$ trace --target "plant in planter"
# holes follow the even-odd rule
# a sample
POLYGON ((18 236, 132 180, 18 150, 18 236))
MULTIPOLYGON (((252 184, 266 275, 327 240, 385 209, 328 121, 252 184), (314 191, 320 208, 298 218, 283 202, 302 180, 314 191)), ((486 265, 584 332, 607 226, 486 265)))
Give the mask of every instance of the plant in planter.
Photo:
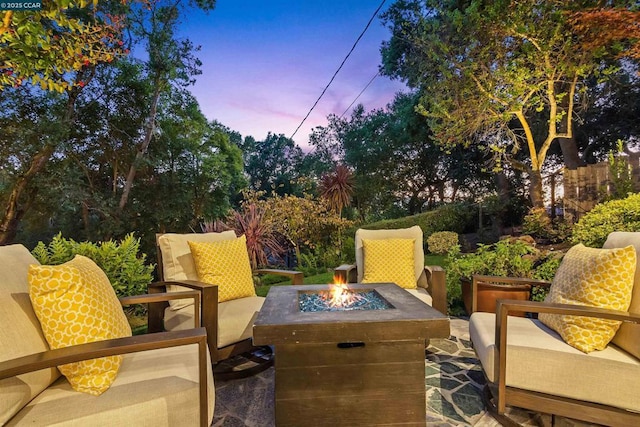
MULTIPOLYGON (((555 253, 542 251, 534 247, 532 239, 521 238, 517 239, 510 238, 488 245, 481 245, 474 253, 461 253, 459 245, 451 249, 447 255, 447 291, 450 298, 449 303, 453 312, 460 311, 462 302, 467 313, 471 313, 471 279, 473 275, 487 275, 523 278, 533 278, 547 280, 552 278, 559 263, 559 258, 555 253), (540 273, 535 272, 540 268, 540 273)), ((532 290, 531 284, 515 284, 508 286, 485 283, 478 286, 478 309, 490 312, 497 298, 520 299, 530 299, 532 290)), ((533 290, 536 299, 544 298, 544 294, 538 289, 533 290)))

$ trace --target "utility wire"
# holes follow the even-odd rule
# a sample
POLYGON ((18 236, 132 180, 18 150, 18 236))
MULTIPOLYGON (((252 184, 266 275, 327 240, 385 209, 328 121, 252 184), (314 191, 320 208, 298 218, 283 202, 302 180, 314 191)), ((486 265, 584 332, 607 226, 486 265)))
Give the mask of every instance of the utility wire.
POLYGON ((356 97, 352 102, 340 116, 339 118, 342 118, 349 110, 366 90, 371 84, 379 75, 379 70, 370 80, 367 84, 356 97))
POLYGON ((290 137, 292 139, 304 123, 316 106, 334 80, 336 76, 343 66, 371 24, 384 4, 386 0, 382 0, 382 1, 374 13, 371 17, 366 26, 357 39, 353 45, 351 49, 345 57, 340 65, 333 75, 329 82, 325 87, 320 95, 308 112, 301 122, 290 137))

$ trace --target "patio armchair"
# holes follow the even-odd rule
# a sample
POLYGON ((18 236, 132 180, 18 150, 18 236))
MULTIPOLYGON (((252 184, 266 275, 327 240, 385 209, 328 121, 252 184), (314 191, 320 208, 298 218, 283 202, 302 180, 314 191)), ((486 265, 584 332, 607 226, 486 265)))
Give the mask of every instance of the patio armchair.
MULTIPOLYGON (((412 239, 414 243, 407 243, 414 248, 404 252, 408 255, 401 260, 399 253, 389 253, 385 254, 389 259, 394 260, 392 269, 401 275, 409 277, 405 286, 405 290, 442 313, 447 315, 447 305, 445 271, 440 266, 424 266, 423 232, 419 225, 404 229, 371 230, 357 229, 355 236, 355 265, 344 264, 334 270, 335 277, 345 283, 361 283, 365 277, 365 271, 367 264, 363 241, 376 240, 383 244, 394 239, 404 241, 397 243, 403 244, 412 239)), ((383 282, 398 282, 392 278, 397 277, 381 271, 381 275, 372 276, 383 282)), ((378 249, 385 251, 384 247, 378 249)))
MULTIPOLYGON (((605 265, 603 261, 588 262, 577 257, 597 250, 573 247, 566 255, 550 287, 552 292, 544 302, 505 300, 498 300, 496 313, 476 312, 471 315, 469 325, 470 338, 487 380, 485 395, 489 409, 503 425, 517 425, 505 415, 507 405, 604 425, 619 426, 640 425, 640 386, 637 379, 640 375, 640 307, 640 233, 614 232, 608 236, 603 249, 628 251, 631 244, 635 250, 636 266, 631 259, 626 265, 632 268, 615 276, 623 264, 620 260, 608 271, 593 264, 605 265), (600 295, 606 298, 622 289, 628 279, 629 309, 623 311, 594 306, 591 295, 600 295), (567 288, 566 282, 593 280, 598 285, 608 282, 602 293, 587 287, 579 290, 585 298, 585 302, 557 303, 557 295, 569 295, 574 291, 567 288), (611 342, 600 341, 591 335, 606 320, 621 321, 621 326, 616 330, 614 326, 608 337, 614 336, 611 342), (588 327, 577 334, 574 328, 577 324, 588 327), (528 313, 528 317, 515 317, 513 313, 528 313), (577 254, 568 261, 569 253, 575 249, 577 254), (588 279, 593 271, 603 275, 588 279), (553 317, 548 315, 577 316, 581 317, 553 317), (615 292, 610 290, 611 285, 617 287, 615 292)), ((483 276, 479 281, 500 282, 502 278, 483 276)), ((544 286, 544 282, 534 282, 538 286, 544 286)))
MULTIPOLYGON (((199 327, 178 331, 110 339, 50 349, 49 337, 40 323, 48 319, 37 317, 38 309, 32 304, 28 276, 31 266, 40 264, 23 245, 0 246, 0 321, 4 327, 0 331, 0 426, 35 425, 80 425, 105 426, 133 424, 162 426, 177 425, 192 425, 209 426, 212 422, 215 399, 212 371, 207 350, 206 329, 199 327), (97 396, 78 391, 57 367, 78 362, 122 354, 122 362, 113 382, 108 389, 97 396)), ((154 302, 179 296, 175 295, 156 294, 127 297, 119 302, 124 305, 154 302)), ((180 298, 191 298, 199 305, 199 294, 195 292, 181 293, 180 298)), ((126 324, 123 313, 116 313, 122 320, 126 324)), ((118 301, 112 292, 112 301, 118 301)), ((73 313, 68 307, 64 313, 73 313)), ((55 300, 61 298, 58 293, 55 300)), ((95 329, 88 336, 93 336, 95 329)))
MULTIPOLYGON (((158 274, 161 282, 149 285, 149 293, 194 290, 201 294, 201 313, 197 312, 192 302, 179 300, 159 303, 150 305, 148 323, 150 331, 173 330, 180 330, 192 324, 194 316, 198 314, 200 318, 200 324, 207 329, 207 338, 212 362, 215 366, 214 373, 218 379, 236 378, 254 374, 269 367, 273 361, 269 348, 255 348, 252 342, 252 329, 255 318, 266 298, 255 295, 255 289, 252 295, 220 302, 218 284, 206 283, 200 280, 189 242, 207 243, 239 240, 233 230, 220 233, 160 234, 156 235, 158 262, 158 274), (242 354, 247 354, 252 362, 241 367, 227 365, 221 362, 242 354)), ((276 269, 261 269, 251 272, 255 274, 272 274, 282 276, 291 280, 292 284, 302 284, 303 276, 302 272, 276 269)))

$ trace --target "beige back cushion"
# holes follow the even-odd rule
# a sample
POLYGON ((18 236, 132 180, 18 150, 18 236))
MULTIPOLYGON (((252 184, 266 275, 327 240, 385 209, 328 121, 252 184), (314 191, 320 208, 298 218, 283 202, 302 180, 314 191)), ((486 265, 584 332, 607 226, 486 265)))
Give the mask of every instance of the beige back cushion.
MULTIPOLYGON (((163 272, 163 280, 168 281, 193 280, 199 280, 195 264, 190 249, 188 241, 197 242, 214 242, 235 239, 237 234, 232 230, 219 233, 195 233, 183 234, 169 233, 158 236, 157 241, 162 258, 163 272)), ((170 301, 171 309, 176 310, 187 306, 193 304, 193 299, 170 301)), ((190 290, 184 287, 171 285, 167 287, 169 292, 173 292, 190 290)))
MULTIPOLYGON (((0 246, 0 325, 0 362, 32 354, 49 350, 41 330, 40 325, 32 308, 28 292, 27 274, 30 264, 40 264, 23 245, 19 245, 0 246)), ((60 376, 59 370, 53 368, 0 380, 0 425, 4 425, 9 420, 24 406, 60 376)))
MULTIPOLYGON (((618 248, 633 245, 636 250, 636 266, 633 291, 629 312, 636 314, 640 314, 640 232, 614 232, 609 234, 607 239, 603 246, 605 248, 618 248)), ((623 323, 618 330, 612 341, 615 344, 630 353, 636 357, 640 358, 640 324, 623 323)))
MULTIPOLYGON (((424 273, 424 260, 423 237, 422 229, 417 225, 412 227, 403 229, 391 229, 375 230, 357 229, 355 236, 355 242, 356 262, 358 277, 358 282, 362 282, 364 271, 364 262, 363 239, 415 239, 414 248, 414 267, 417 282, 424 273)), ((394 255, 390 254, 391 258, 394 255)))

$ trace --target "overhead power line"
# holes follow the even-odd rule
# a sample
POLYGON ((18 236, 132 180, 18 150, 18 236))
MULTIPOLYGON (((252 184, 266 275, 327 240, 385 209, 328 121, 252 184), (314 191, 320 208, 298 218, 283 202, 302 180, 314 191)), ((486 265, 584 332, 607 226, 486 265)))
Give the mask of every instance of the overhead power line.
POLYGON ((308 112, 290 137, 292 139, 304 123, 316 106, 327 90, 334 80, 336 76, 343 66, 371 24, 377 15, 384 4, 386 0, 383 0, 369 20, 366 26, 357 39, 346 56, 345 57, 340 65, 333 75, 332 77, 308 112))
POLYGON ((359 98, 379 75, 379 70, 370 80, 367 84, 360 92, 356 97, 340 116, 339 118, 341 118, 346 114, 359 98))

